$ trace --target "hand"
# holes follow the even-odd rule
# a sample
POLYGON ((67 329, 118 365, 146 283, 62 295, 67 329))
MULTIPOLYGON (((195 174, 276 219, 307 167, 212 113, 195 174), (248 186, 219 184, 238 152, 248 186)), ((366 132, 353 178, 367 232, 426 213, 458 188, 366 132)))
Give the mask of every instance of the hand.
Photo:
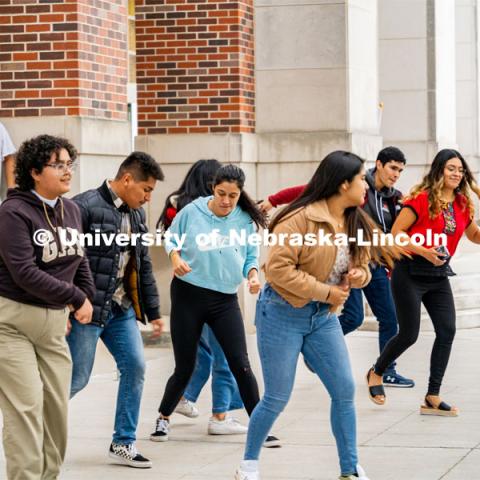
POLYGON ((423 254, 422 252, 422 256, 434 265, 436 266, 440 266, 444 264, 446 260, 443 260, 441 255, 435 250, 435 246, 430 248, 425 248, 423 254))
POLYGON ((68 336, 70 334, 72 326, 71 322, 69 318, 67 318, 67 323, 66 327, 65 336, 68 336))
POLYGON ((363 282, 365 278, 365 274, 363 270, 355 267, 356 268, 351 268, 348 272, 346 276, 346 280, 347 280, 349 286, 353 288, 361 288, 363 282))
POLYGON ((150 336, 150 339, 158 338, 162 335, 164 327, 164 323, 163 319, 159 318, 158 319, 152 320, 149 322, 152 327, 152 332, 150 336))
POLYGON ((249 293, 252 294, 257 294, 260 290, 261 286, 260 281, 257 274, 255 273, 249 277, 248 282, 249 293))
POLYGON ((89 300, 87 298, 79 309, 74 312, 74 316, 77 321, 82 324, 87 324, 91 322, 93 313, 93 307, 89 300))
POLYGON ((264 213, 266 214, 267 213, 274 207, 268 199, 263 201, 259 204, 258 203, 258 208, 264 213))
POLYGON ((175 251, 171 253, 171 260, 174 274, 178 276, 182 276, 192 271, 189 265, 181 258, 179 253, 175 251))
POLYGON ((343 286, 330 286, 330 292, 328 297, 327 302, 334 306, 340 306, 344 304, 347 299, 349 295, 350 291, 349 287, 347 285, 343 286))

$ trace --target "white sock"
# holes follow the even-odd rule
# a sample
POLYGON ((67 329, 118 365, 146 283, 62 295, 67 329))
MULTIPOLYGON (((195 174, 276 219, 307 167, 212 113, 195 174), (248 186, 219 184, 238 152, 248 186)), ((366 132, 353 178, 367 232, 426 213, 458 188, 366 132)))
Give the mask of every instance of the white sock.
POLYGON ((258 470, 258 460, 242 460, 241 464, 240 465, 241 470, 245 472, 257 472, 258 470))

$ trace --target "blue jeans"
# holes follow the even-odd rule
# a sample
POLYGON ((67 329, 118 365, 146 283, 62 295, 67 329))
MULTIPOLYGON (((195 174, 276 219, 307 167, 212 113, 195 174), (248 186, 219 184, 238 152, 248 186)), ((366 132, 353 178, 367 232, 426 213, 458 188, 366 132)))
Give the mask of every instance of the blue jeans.
MULTIPOLYGON (((379 349, 381 354, 387 342, 398 333, 398 325, 394 303, 389 279, 385 268, 381 266, 371 266, 372 279, 368 285, 362 289, 366 298, 379 324, 379 349)), ((342 313, 339 318, 342 329, 345 335, 355 330, 363 323, 364 317, 364 310, 361 289, 352 289, 346 302, 342 313)), ((387 374, 395 371, 395 363, 392 363, 385 373, 387 374)))
POLYGON ((287 404, 293 388, 298 357, 301 352, 326 388, 331 398, 331 409, 330 416, 331 426, 336 440, 342 474, 356 474, 357 457, 356 434, 356 418, 354 402, 355 385, 352 375, 349 357, 344 338, 337 316, 328 312, 329 305, 313 301, 301 308, 294 308, 266 283, 257 302, 256 313, 257 339, 265 387, 265 394, 254 410, 250 419, 244 460, 258 460, 262 445, 277 418, 287 404))
POLYGON ((194 372, 184 393, 184 397, 191 402, 196 402, 204 385, 212 373, 212 413, 223 413, 233 410, 243 408, 243 403, 241 399, 236 381, 231 372, 222 349, 211 329, 205 324, 203 328, 198 350, 195 368, 194 372))
POLYGON ((120 374, 113 439, 114 443, 130 444, 135 441, 144 382, 145 366, 143 344, 133 308, 129 309, 125 312, 115 304, 103 328, 96 325, 83 325, 76 321, 72 321, 72 329, 67 338, 71 353, 73 364, 71 391, 71 398, 88 384, 94 362, 97 342, 100 337, 114 358, 120 374))

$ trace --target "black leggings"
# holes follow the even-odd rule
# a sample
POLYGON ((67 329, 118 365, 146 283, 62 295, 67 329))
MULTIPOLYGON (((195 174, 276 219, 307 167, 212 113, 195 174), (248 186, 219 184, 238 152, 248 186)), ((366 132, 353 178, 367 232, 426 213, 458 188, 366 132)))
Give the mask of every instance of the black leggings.
POLYGON ((181 280, 174 278, 171 284, 171 332, 175 361, 175 369, 168 381, 165 390, 159 409, 160 414, 169 417, 174 410, 182 396, 194 371, 198 346, 204 322, 209 325, 223 350, 231 370, 237 382, 242 399, 249 416, 259 401, 259 393, 256 379, 251 369, 248 356, 243 321, 236 294, 227 294, 195 286, 181 280))
POLYGON ((393 362, 417 340, 420 328, 421 312, 421 303, 423 303, 432 321, 436 335, 431 355, 428 395, 438 395, 449 358, 456 329, 456 317, 454 301, 448 277, 430 277, 411 275, 408 269, 408 260, 403 260, 396 264, 392 274, 391 284, 399 326, 399 333, 388 342, 377 361, 375 367, 375 372, 380 375, 384 373, 388 366, 393 362))

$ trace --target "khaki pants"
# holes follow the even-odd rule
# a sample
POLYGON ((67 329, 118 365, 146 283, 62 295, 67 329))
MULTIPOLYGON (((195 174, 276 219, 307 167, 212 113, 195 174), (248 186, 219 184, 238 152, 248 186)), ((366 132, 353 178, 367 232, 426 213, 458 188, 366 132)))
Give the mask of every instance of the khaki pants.
POLYGON ((67 437, 67 411, 71 378, 71 361, 65 338, 65 332, 68 310, 55 310, 31 306, 0 297, 0 408, 3 414, 3 442, 7 465, 7 480, 57 480, 65 454, 67 437))

